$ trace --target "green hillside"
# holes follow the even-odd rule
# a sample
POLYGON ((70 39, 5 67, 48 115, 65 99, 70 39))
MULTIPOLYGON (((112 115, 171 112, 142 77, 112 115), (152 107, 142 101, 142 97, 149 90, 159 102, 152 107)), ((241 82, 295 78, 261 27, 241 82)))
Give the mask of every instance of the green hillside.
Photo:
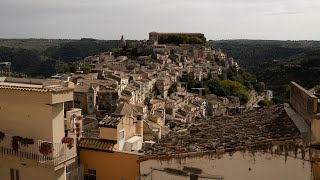
POLYGON ((259 70, 264 63, 269 62, 275 60, 280 60, 292 56, 307 52, 313 50, 320 49, 320 41, 286 41, 264 40, 222 40, 220 41, 209 41, 207 45, 217 48, 219 48, 230 56, 234 58, 241 66, 253 71, 259 70))
MULTIPOLYGON (((66 66, 70 66, 70 63, 80 60, 88 56, 95 55, 103 52, 110 51, 114 48, 118 47, 118 41, 114 40, 112 41, 108 41, 91 39, 87 39, 75 40, 56 40, 34 39, 10 39, 0 39, 0 61, 11 62, 12 64, 12 71, 24 74, 28 76, 37 77, 49 77, 54 74, 62 71, 66 66)), ((0 69, 1 72, 1 66, 0 69)))
POLYGON ((265 82, 268 87, 276 91, 276 95, 284 99, 288 98, 288 86, 290 81, 294 81, 306 88, 312 88, 316 85, 320 84, 320 50, 316 50, 289 57, 280 61, 274 62, 270 62, 263 64, 260 70, 256 72, 257 77, 259 81, 265 82))
POLYGON ((50 47, 56 46, 62 43, 72 42, 77 40, 59 39, 0 39, 0 47, 19 48, 30 50, 44 51, 45 50, 50 47))

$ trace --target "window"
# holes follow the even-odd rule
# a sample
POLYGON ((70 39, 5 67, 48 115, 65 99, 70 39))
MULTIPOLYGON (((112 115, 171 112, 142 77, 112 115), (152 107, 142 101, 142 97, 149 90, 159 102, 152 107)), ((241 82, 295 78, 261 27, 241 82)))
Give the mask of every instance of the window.
POLYGON ((86 176, 85 179, 86 180, 96 180, 96 170, 90 169, 88 169, 88 174, 84 176, 86 176))
POLYGON ((19 170, 15 169, 12 169, 11 167, 10 172, 10 180, 19 180, 19 170))
POLYGON ((190 174, 190 180, 198 180, 198 175, 192 174, 190 174))
POLYGON ((90 169, 88 169, 88 173, 86 174, 84 174, 84 180, 96 180, 96 170, 90 169))
POLYGON ((124 131, 120 131, 119 134, 119 140, 123 140, 124 138, 124 131))

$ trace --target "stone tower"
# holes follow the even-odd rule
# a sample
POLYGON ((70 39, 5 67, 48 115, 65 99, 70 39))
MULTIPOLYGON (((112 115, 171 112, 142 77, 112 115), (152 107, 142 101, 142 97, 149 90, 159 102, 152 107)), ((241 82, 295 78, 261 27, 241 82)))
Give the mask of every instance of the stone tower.
POLYGON ((120 44, 120 48, 122 48, 126 46, 126 42, 123 35, 121 37, 120 44))
POLYGON ((91 86, 88 91, 87 96, 87 110, 88 114, 92 114, 95 113, 96 101, 96 92, 94 88, 92 87, 94 86, 91 86))

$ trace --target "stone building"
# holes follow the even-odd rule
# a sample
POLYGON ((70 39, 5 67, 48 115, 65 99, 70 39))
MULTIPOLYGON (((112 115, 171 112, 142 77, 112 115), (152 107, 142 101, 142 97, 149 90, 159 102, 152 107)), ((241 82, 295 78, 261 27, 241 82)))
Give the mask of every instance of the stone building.
POLYGON ((231 116, 217 117, 211 118, 207 120, 200 120, 186 127, 182 127, 176 131, 171 132, 164 138, 150 148, 144 157, 140 159, 140 175, 141 179, 186 179, 238 179, 242 180, 269 179, 281 180, 283 179, 306 180, 316 180, 320 179, 320 164, 319 160, 320 154, 319 142, 320 136, 319 130, 320 125, 319 121, 320 117, 319 99, 308 91, 292 81, 291 85, 290 104, 274 106, 231 116))
POLYGON ((201 120, 188 126, 169 133, 166 137, 162 138, 147 151, 145 156, 140 159, 140 178, 143 180, 154 179, 152 180, 173 179, 181 180, 198 179, 214 179, 245 180, 268 179, 280 180, 284 179, 303 180, 308 180, 314 177, 313 171, 312 158, 309 150, 309 146, 305 144, 300 131, 295 124, 287 114, 284 106, 277 106, 267 109, 262 109, 257 111, 230 117, 211 118, 209 121, 205 120, 201 120))
POLYGON ((143 127, 142 119, 135 119, 130 116, 109 114, 104 117, 99 123, 99 138, 84 138, 80 140, 79 147, 80 164, 84 166, 85 177, 90 180, 91 179, 103 180, 106 179, 136 179, 139 175, 139 165, 137 161, 141 153, 137 152, 142 149, 143 127))
POLYGON ((119 98, 120 98, 118 90, 111 90, 113 89, 107 90, 108 89, 104 90, 100 90, 97 94, 97 110, 103 113, 113 113, 117 107, 119 102, 119 98))
POLYGON ((122 48, 126 46, 127 44, 125 40, 123 35, 122 34, 120 41, 119 47, 122 48))
POLYGON ((157 80, 156 85, 156 87, 158 91, 163 98, 166 98, 168 95, 168 91, 170 87, 170 78, 167 76, 162 76, 157 80))
POLYGON ((142 149, 143 129, 143 119, 135 119, 131 116, 123 115, 119 115, 109 114, 111 115, 106 115, 99 123, 99 130, 100 134, 99 138, 102 139, 116 141, 116 145, 114 146, 116 150, 125 151, 137 151, 141 149, 142 149), (134 146, 130 146, 133 144, 134 142, 134 146))

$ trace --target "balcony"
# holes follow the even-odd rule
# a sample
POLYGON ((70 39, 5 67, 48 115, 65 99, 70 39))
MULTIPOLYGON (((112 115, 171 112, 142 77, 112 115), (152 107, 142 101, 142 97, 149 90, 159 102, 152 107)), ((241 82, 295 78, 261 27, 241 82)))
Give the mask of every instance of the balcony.
POLYGON ((73 147, 69 146, 61 142, 54 143, 45 141, 37 140, 33 140, 33 144, 29 144, 18 142, 18 149, 17 146, 13 147, 13 138, 16 136, 12 136, 5 133, 5 137, 1 140, 0 138, 0 154, 11 156, 28 160, 36 161, 36 162, 54 166, 58 165, 71 159, 77 156, 76 145, 76 139, 72 138, 74 141, 73 147), (40 149, 42 150, 40 153, 40 149), (45 147, 47 148, 40 148, 45 147))

